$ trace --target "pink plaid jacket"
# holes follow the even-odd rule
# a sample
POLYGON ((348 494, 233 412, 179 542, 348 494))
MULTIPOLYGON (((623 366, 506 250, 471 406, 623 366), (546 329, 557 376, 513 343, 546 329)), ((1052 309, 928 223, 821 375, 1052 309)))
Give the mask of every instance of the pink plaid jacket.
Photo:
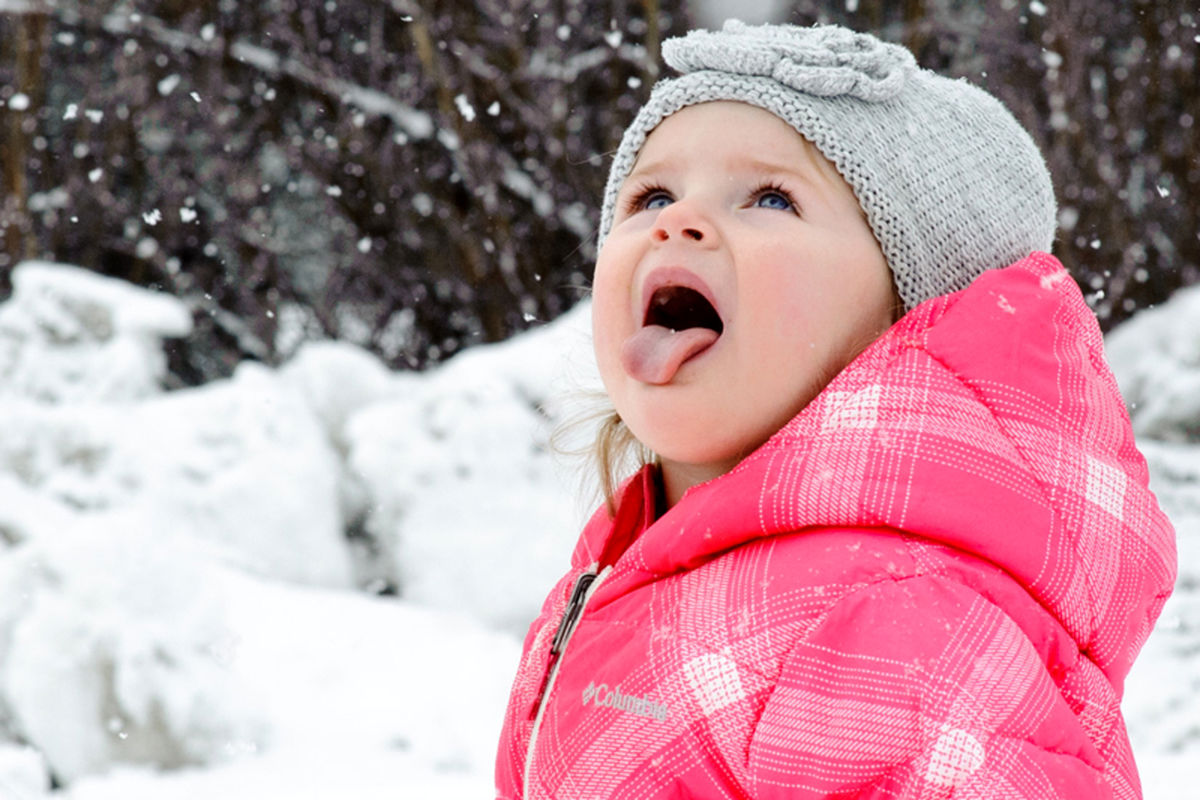
POLYGON ((1116 385, 1103 359, 1101 335, 1074 282, 1052 256, 1038 253, 1006 269, 986 273, 967 290, 921 304, 853 362, 799 415, 730 473, 695 488, 658 520, 647 511, 648 473, 626 484, 615 521, 600 510, 581 534, 570 573, 554 588, 528 635, 504 725, 497 765, 497 797, 510 799, 796 798, 1137 798, 1141 791, 1119 707, 1123 681, 1173 585, 1175 570, 1174 532, 1155 502, 1116 385))

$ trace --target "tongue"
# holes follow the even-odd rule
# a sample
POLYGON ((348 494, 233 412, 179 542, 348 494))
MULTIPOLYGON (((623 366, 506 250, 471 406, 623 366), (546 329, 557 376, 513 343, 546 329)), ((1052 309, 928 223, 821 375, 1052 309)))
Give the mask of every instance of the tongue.
POLYGON ((658 385, 669 383, 684 362, 710 347, 720 334, 707 328, 690 328, 676 332, 659 325, 649 325, 642 328, 625 342, 621 351, 621 359, 626 372, 632 377, 644 383, 658 385))

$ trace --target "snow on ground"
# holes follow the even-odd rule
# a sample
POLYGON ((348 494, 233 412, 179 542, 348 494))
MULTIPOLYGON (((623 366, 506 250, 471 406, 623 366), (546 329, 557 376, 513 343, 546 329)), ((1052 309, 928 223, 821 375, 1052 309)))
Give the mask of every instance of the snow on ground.
MULTIPOLYGON (((587 339, 587 307, 505 344, 475 348, 426 375, 392 374, 364 351, 337 342, 309 345, 279 371, 247 363, 230 379, 194 389, 162 393, 161 338, 186 334, 190 319, 176 301, 68 267, 32 262, 17 267, 14 296, 0 310, 0 577, 0 800, 179 800, 197 798, 488 798, 493 751, 523 629, 566 560, 584 513, 570 472, 546 444, 555 421, 580 409, 580 389, 596 385, 587 339)), ((1149 800, 1183 800, 1200 781, 1200 427, 1198 289, 1121 327, 1107 342, 1160 495, 1180 532, 1180 584, 1127 684, 1126 713, 1149 800)))
POLYGON ((223 655, 231 674, 240 675, 252 699, 261 729, 256 736, 229 740, 216 762, 166 773, 129 768, 77 782, 65 796, 71 800, 219 798, 254 800, 265 798, 431 798, 486 797, 491 789, 490 765, 513 666, 520 652, 514 637, 484 630, 471 620, 387 599, 337 591, 282 585, 228 572, 216 584, 229 605, 229 650, 223 655))
POLYGON ((0 594, 0 798, 42 798, 55 775, 63 798, 146 797, 477 797, 489 794, 494 747, 523 629, 563 567, 583 516, 546 445, 553 420, 569 410, 560 400, 568 354, 588 346, 581 312, 520 340, 470 353, 426 377, 392 374, 366 352, 338 343, 311 344, 279 371, 243 364, 230 380, 164 394, 161 339, 185 334, 191 319, 176 301, 66 266, 29 262, 15 270, 13 296, 0 311, 0 594))
POLYGON ((1178 291, 1167 304, 1138 314, 1106 337, 1106 351, 1132 415, 1135 430, 1151 471, 1151 484, 1176 528, 1179 554, 1179 576, 1176 589, 1131 674, 1124 703, 1147 800, 1181 800, 1195 797, 1200 780, 1200 647, 1200 285, 1178 291))

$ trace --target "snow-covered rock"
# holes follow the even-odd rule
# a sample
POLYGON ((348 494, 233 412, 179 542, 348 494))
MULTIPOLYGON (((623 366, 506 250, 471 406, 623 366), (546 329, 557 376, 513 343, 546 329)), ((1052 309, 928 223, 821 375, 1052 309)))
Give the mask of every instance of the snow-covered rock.
POLYGON ((16 800, 45 800, 50 790, 50 780, 44 758, 38 750, 27 745, 17 745, 0 741, 0 797, 16 800))
POLYGON ((280 377, 298 390, 312 409, 333 442, 341 449, 347 446, 345 427, 350 418, 362 408, 397 394, 397 379, 380 360, 363 349, 343 342, 325 341, 305 343, 280 371, 280 377))
POLYGON ((30 260, 16 266, 12 276, 14 293, 0 308, 0 399, 23 397, 46 403, 131 400, 157 393, 165 373, 166 361, 161 346, 162 338, 186 336, 192 328, 191 316, 183 304, 171 296, 155 293, 71 266, 30 260))
POLYGON ((212 580, 214 568, 158 541, 151 531, 122 518, 84 516, 76 527, 15 548, 0 563, 0 704, 11 716, 6 725, 39 749, 57 776, 68 781, 117 763, 143 763, 171 767, 220 759, 229 740, 259 738, 262 726, 252 697, 228 667, 229 632, 223 597, 212 580))
POLYGON ((191 800, 202 797, 249 800, 280 797, 317 800, 336 797, 363 800, 403 797, 443 800, 488 796, 495 748, 511 678, 520 650, 515 638, 487 631, 471 621, 386 598, 267 582, 228 571, 213 586, 227 608, 228 647, 223 661, 249 690, 268 721, 258 738, 232 738, 225 747, 228 756, 168 772, 125 764, 71 783, 61 800, 191 800))
MULTIPOLYGON (((299 776, 320 765, 324 789, 355 784, 355 765, 390 764, 401 789, 406 774, 453 781, 458 776, 485 793, 510 679, 520 650, 516 638, 491 632, 466 619, 390 599, 267 581, 159 546, 148 533, 98 529, 94 524, 42 544, 21 546, 0 564, 0 706, 11 709, 7 724, 44 754, 56 776, 79 789, 70 797, 107 797, 101 787, 146 782, 161 768, 180 770, 178 781, 165 780, 153 797, 195 797, 199 785, 221 785, 220 774, 245 775, 289 769, 299 776), (213 777, 201 778, 194 768, 216 769, 213 777), (127 769, 141 764, 150 772, 127 769)), ((295 796, 318 796, 297 777, 295 796)), ((279 795, 260 786, 259 793, 228 795, 255 798, 279 795)))
POLYGON ((334 458, 340 524, 349 544, 355 582, 360 586, 379 590, 394 583, 394 564, 379 542, 365 537, 362 526, 375 502, 368 487, 349 462, 352 442, 346 427, 354 415, 364 408, 397 396, 405 382, 395 376, 375 356, 360 348, 343 342, 311 342, 303 345, 296 354, 280 371, 280 377, 299 392, 318 419, 334 458))
MULTIPOLYGON (((0 468, 0 541, 15 543, 58 535, 81 515, 121 515, 190 553, 202 549, 223 561, 268 577, 343 587, 352 584, 352 566, 344 539, 339 458, 329 431, 336 424, 337 402, 317 396, 319 381, 301 361, 286 377, 254 364, 243 364, 231 379, 192 390, 163 393, 160 385, 165 369, 163 338, 187 334, 192 320, 178 300, 66 265, 25 261, 14 270, 14 294, 0 306, 0 468)), ((344 405, 349 394, 346 362, 364 376, 370 369, 343 355, 337 365, 326 367, 328 395, 344 405)), ((380 368, 352 385, 371 388, 384 380, 380 368)))
POLYGON ((253 362, 241 365, 231 379, 186 392, 176 392, 144 404, 139 413, 142 436, 129 428, 119 437, 121 462, 141 475, 142 502, 154 530, 209 542, 223 560, 265 577, 330 586, 349 586, 353 580, 339 510, 337 459, 324 429, 303 398, 275 373, 253 362))
POLYGON ((1109 333, 1105 340, 1106 354, 1120 385, 1122 394, 1130 411, 1135 431, 1139 436, 1175 442, 1200 442, 1200 285, 1180 289, 1164 304, 1141 312, 1109 333))
POLYGON ((420 378, 401 376, 396 398, 369 406, 354 415, 347 425, 350 466, 362 479, 374 501, 366 525, 394 566, 392 574, 403 597, 428 606, 463 613, 511 631, 523 631, 537 611, 549 586, 563 573, 582 517, 574 490, 548 445, 548 437, 556 421, 569 411, 571 386, 563 381, 572 363, 578 370, 570 380, 584 387, 589 381, 588 308, 583 306, 547 327, 502 344, 475 348, 452 359, 447 365, 420 378))
POLYGON ((232 379, 191 390, 158 395, 136 403, 49 405, 20 401, 0 402, 7 423, 0 427, 0 496, 20 501, 0 509, 0 528, 11 542, 58 533, 52 519, 77 512, 130 514, 160 539, 204 545, 213 556, 261 575, 302 582, 344 586, 352 583, 350 561, 342 535, 336 458, 321 424, 301 395, 271 371, 250 362, 239 368, 232 379))

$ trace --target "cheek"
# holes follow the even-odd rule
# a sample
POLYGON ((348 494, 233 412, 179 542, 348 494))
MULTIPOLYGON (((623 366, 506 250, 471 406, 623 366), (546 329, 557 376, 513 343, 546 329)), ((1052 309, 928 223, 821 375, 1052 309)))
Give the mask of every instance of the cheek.
POLYGON ((620 294, 618 277, 615 269, 608 265, 603 260, 598 260, 595 269, 592 284, 592 302, 594 308, 606 311, 614 306, 618 295, 620 294))
POLYGON ((612 370, 619 364, 619 347, 625 336, 626 319, 629 315, 629 280, 617 267, 617 263, 611 258, 612 252, 606 249, 602 251, 595 268, 592 292, 592 318, 593 346, 602 377, 607 384, 610 379, 612 370))
MULTIPOLYGON (((831 293, 836 288, 821 275, 788 262, 783 269, 760 270, 753 281, 740 280, 738 290, 741 313, 754 323, 748 332, 757 346, 772 350, 785 346, 807 345, 829 322, 831 293)), ((767 259, 761 259, 760 264, 768 263, 767 259)))
POLYGON ((750 328, 741 353, 747 365, 752 365, 752 377, 762 382, 765 392, 779 392, 779 396, 794 398, 800 407, 890 324, 890 282, 885 264, 870 249, 852 247, 845 253, 813 248, 802 254, 766 253, 757 263, 776 265, 775 269, 755 271, 755 280, 739 284, 740 299, 748 303, 742 312, 757 322, 750 328))

